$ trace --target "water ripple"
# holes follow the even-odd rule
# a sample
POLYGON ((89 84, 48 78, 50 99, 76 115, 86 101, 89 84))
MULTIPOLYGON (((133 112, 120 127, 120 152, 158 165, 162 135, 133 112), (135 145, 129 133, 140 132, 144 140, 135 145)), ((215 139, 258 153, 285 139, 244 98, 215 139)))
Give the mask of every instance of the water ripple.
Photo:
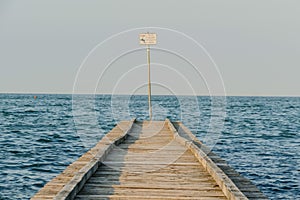
MULTIPOLYGON (((39 95, 35 101, 32 95, 20 95, 0 94, 0 199, 28 199, 50 180, 66 168, 71 163, 96 143, 104 134, 115 126, 119 120, 135 117, 141 120, 147 119, 148 111, 147 96, 132 96, 128 98, 124 96, 114 97, 113 101, 110 95, 99 95, 95 97, 91 95, 78 97, 80 112, 75 114, 81 115, 81 120, 75 123, 72 110, 72 95, 39 95), (116 106, 128 105, 128 109, 116 113, 112 107, 115 103, 116 106), (94 122, 91 113, 96 113, 97 118, 94 122)), ((225 127, 213 150, 226 160, 240 173, 250 179, 271 199, 299 199, 300 145, 300 98, 276 97, 227 97, 226 116, 224 123, 225 127)), ((162 120, 167 117, 174 121, 180 120, 202 140, 208 133, 211 116, 220 117, 218 112, 212 113, 212 100, 208 97, 198 97, 198 111, 193 104, 193 97, 157 96, 153 96, 153 110, 155 119, 162 120)))

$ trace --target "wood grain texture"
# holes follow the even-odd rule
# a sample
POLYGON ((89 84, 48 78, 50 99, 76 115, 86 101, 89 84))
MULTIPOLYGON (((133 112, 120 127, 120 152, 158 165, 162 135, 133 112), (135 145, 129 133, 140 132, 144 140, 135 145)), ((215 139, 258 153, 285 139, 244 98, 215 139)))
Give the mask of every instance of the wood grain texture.
POLYGON ((165 121, 155 121, 149 122, 146 121, 135 123, 128 135, 128 138, 122 143, 114 148, 91 178, 87 182, 75 199, 227 199, 222 191, 211 176, 203 167, 189 149, 176 141, 173 134, 169 128, 165 121))

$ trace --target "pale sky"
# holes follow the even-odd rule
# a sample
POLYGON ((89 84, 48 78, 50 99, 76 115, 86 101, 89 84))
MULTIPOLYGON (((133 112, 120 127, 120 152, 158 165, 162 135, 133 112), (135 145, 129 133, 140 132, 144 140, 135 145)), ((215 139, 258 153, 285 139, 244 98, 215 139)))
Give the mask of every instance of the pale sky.
MULTIPOLYGON (((147 70, 145 53, 142 49, 133 52, 133 49, 142 47, 138 44, 138 33, 146 31, 158 32, 158 41, 157 50, 153 49, 151 55, 153 66, 152 78, 154 83, 153 94, 187 94, 194 93, 207 96, 216 85, 224 84, 226 95, 300 96, 300 11, 300 1, 294 0, 196 0, 192 1, 156 0, 109 1, 73 0, 34 0, 21 1, 9 0, 0 0, 0 93, 12 92, 21 93, 72 93, 75 84, 77 92, 86 93, 119 93, 123 94, 146 93, 147 70), (201 49, 197 50, 190 40, 181 39, 179 35, 175 33, 168 39, 169 29, 183 33, 192 38, 205 48, 215 63, 217 68, 210 62, 209 58, 201 49), (81 65, 92 49, 113 35, 123 31, 128 31, 120 37, 115 38, 96 49, 95 55, 87 58, 87 63, 94 66, 83 68, 79 71, 81 65), (127 51, 131 52, 119 58, 102 74, 106 64, 127 51), (183 58, 191 60, 200 73, 196 76, 192 66, 185 62, 183 58), (76 87, 76 74, 83 79, 76 87), (215 80, 216 72, 220 74, 221 80, 215 80), (142 29, 141 27, 159 27, 162 29, 148 28, 142 29), (180 53, 181 57, 175 56, 172 52, 180 53)), ((220 94, 220 90, 216 88, 216 94, 220 94)))

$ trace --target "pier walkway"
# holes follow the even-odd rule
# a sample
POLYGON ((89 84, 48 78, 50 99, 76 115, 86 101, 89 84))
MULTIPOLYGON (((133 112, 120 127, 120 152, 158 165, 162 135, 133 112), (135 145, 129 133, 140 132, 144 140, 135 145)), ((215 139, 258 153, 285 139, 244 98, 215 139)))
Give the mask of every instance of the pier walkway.
POLYGON ((121 122, 111 131, 93 148, 72 164, 61 174, 44 186, 32 199, 74 199, 81 200, 85 199, 89 200, 94 199, 208 199, 268 199, 249 181, 242 177, 214 154, 211 159, 208 155, 210 151, 198 141, 190 131, 180 123, 172 123, 168 120, 162 121, 149 121, 137 122, 133 120, 121 122), (235 184, 231 179, 230 175, 238 180, 235 184), (241 189, 236 186, 240 183, 245 183, 240 185, 241 189), (231 174, 226 174, 226 168, 231 174))

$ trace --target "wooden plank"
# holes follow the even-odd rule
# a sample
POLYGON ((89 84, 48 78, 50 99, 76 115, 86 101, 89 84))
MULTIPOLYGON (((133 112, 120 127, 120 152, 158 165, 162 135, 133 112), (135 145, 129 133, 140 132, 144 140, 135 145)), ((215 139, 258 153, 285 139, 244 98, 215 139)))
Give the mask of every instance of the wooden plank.
POLYGON ((124 182, 128 183, 137 182, 146 182, 150 184, 153 183, 153 184, 158 182, 160 183, 178 185, 200 185, 199 181, 200 182, 206 183, 204 184, 208 183, 210 184, 215 182, 210 178, 205 177, 201 178, 197 178, 185 177, 181 178, 181 182, 177 182, 179 183, 174 182, 174 178, 170 177, 163 176, 157 177, 159 176, 153 177, 145 177, 147 176, 141 177, 137 177, 135 176, 120 178, 117 176, 110 177, 104 176, 106 177, 101 177, 97 176, 99 177, 91 177, 89 181, 90 184, 98 183, 101 184, 112 184, 110 185, 120 184, 120 182, 124 183, 124 182))
MULTIPOLYGON (((76 200, 98 200, 105 199, 105 200, 109 199, 113 200, 115 199, 117 200, 122 199, 139 200, 143 199, 156 200, 161 200, 162 198, 163 197, 154 196, 150 196, 146 194, 144 194, 140 196, 133 196, 129 194, 127 195, 78 195, 76 196, 76 200)), ((169 200, 223 200, 227 198, 223 197, 180 197, 164 196, 163 200, 164 199, 169 200)))
MULTIPOLYGON (((85 191, 96 190, 101 190, 102 188, 127 189, 136 189, 155 190, 182 190, 187 191, 185 190, 202 191, 220 191, 219 188, 214 188, 213 187, 214 185, 207 183, 198 184, 190 185, 192 184, 187 185, 177 184, 178 185, 172 184, 164 184, 150 183, 146 181, 145 182, 127 183, 119 184, 119 183, 111 185, 112 184, 107 184, 108 182, 106 184, 100 183, 90 183, 84 187, 85 188, 81 191, 87 190, 85 191), (141 183, 146 183, 142 185, 141 183)), ((218 187, 218 185, 215 185, 215 187, 218 187)))
POLYGON ((221 190, 209 188, 206 189, 208 190, 200 190, 202 191, 194 190, 189 190, 175 189, 177 190, 171 189, 154 189, 134 188, 136 189, 130 188, 123 188, 125 189, 115 187, 109 188, 99 188, 91 189, 93 188, 84 187, 82 191, 81 190, 80 195, 87 195, 94 194, 99 195, 103 194, 110 195, 122 195, 127 196, 125 195, 136 196, 142 196, 146 194, 150 196, 155 196, 163 198, 167 196, 180 197, 224 197, 224 195, 221 190))
MULTIPOLYGON (((144 173, 137 178, 144 179, 144 178, 151 179, 149 178, 153 179, 157 178, 158 179, 161 177, 166 179, 167 180, 169 178, 173 180, 175 182, 176 178, 177 180, 186 179, 194 179, 192 178, 198 179, 196 178, 203 179, 205 178, 213 180, 213 178, 212 177, 201 174, 194 174, 194 175, 182 173, 178 174, 174 173, 173 174, 159 171, 160 172, 155 173, 151 173, 150 176, 148 171, 148 173, 144 173)), ((119 171, 100 171, 102 172, 97 172, 93 174, 93 177, 106 177, 110 176, 111 177, 115 176, 119 178, 119 179, 122 178, 120 173, 119 171)), ((137 177, 137 174, 141 174, 139 173, 134 173, 124 172, 122 175, 128 177, 132 176, 133 177, 137 177)))

